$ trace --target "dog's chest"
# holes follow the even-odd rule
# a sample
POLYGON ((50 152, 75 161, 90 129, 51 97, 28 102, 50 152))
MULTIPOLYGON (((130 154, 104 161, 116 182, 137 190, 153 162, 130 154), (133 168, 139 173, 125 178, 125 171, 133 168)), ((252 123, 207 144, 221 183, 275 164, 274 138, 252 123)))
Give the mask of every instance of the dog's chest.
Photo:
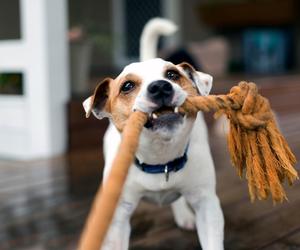
POLYGON ((143 195, 143 200, 160 205, 166 205, 170 204, 179 198, 181 195, 180 193, 174 190, 162 190, 160 191, 145 191, 143 195))

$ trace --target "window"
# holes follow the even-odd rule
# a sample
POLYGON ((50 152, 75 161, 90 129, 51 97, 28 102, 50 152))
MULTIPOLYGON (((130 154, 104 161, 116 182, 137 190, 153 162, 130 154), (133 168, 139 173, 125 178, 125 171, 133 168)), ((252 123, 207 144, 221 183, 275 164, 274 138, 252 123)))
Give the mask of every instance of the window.
POLYGON ((154 17, 162 16, 161 4, 161 0, 143 1, 142 5, 140 0, 125 0, 125 11, 126 15, 124 16, 125 22, 125 45, 126 43, 125 52, 125 56, 129 58, 139 58, 139 41, 142 30, 144 26, 148 20, 154 17))
POLYGON ((20 39, 21 37, 20 16, 20 5, 19 0, 7 0, 3 1, 4 0, 0 1, 0 40, 7 40, 20 39))
MULTIPOLYGON (((123 0, 114 0, 113 3, 114 35, 114 60, 116 65, 121 67, 133 61, 137 61, 139 58, 139 41, 142 30, 147 21, 154 17, 165 17, 173 20, 179 25, 179 10, 178 6, 180 1, 176 0, 123 0)), ((171 38, 175 40, 176 36, 171 38)))
POLYGON ((20 95, 24 94, 23 93, 23 74, 19 72, 0 72, 0 94, 20 95))

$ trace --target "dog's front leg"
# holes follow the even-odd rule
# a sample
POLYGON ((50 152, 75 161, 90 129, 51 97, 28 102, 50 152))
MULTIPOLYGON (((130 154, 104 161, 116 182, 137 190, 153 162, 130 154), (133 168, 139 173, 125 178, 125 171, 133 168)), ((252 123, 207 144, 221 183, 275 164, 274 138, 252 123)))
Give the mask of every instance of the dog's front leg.
POLYGON ((114 217, 107 234, 103 245, 102 250, 127 250, 129 247, 129 241, 131 229, 130 224, 130 218, 135 209, 137 205, 139 200, 137 197, 129 199, 123 197, 120 201, 118 206, 115 212, 114 217))
POLYGON ((198 236, 203 250, 220 250, 224 249, 223 243, 224 235, 224 221, 223 214, 221 209, 219 199, 215 193, 201 195, 194 192, 186 196, 186 198, 193 208, 196 214, 196 224, 198 236))

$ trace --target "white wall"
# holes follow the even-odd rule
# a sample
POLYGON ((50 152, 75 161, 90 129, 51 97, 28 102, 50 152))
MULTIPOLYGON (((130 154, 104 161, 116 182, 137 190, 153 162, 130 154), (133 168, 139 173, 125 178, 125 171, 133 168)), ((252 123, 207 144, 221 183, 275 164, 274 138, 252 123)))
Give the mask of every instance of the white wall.
POLYGON ((69 97, 69 93, 67 31, 67 11, 66 0, 20 0, 21 18, 21 29, 22 39, 14 41, 0 41, 0 71, 21 71, 24 75, 24 96, 10 96, 0 95, 0 156, 8 158, 25 159, 47 157, 63 153, 66 148, 67 136, 66 129, 66 103, 69 97))

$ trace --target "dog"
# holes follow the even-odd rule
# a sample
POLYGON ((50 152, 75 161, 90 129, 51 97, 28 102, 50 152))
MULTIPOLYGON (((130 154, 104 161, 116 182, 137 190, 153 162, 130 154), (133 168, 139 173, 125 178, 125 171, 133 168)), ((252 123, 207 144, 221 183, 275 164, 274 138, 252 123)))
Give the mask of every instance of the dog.
POLYGON ((140 110, 149 114, 148 120, 143 129, 141 135, 135 161, 130 168, 125 184, 124 189, 102 249, 107 250, 125 250, 129 248, 130 226, 130 218, 141 198, 161 205, 170 204, 178 227, 192 231, 196 227, 202 249, 207 250, 216 250, 223 249, 224 218, 216 192, 216 183, 214 165, 208 141, 207 129, 201 112, 194 116, 183 113, 178 108, 184 101, 188 95, 208 95, 212 86, 212 76, 195 70, 192 66, 185 62, 176 65, 158 58, 154 58, 153 49, 157 44, 159 34, 171 34, 174 30, 174 24, 166 20, 156 19, 152 26, 147 25, 148 39, 143 38, 141 53, 142 62, 128 64, 115 79, 109 78, 104 79, 96 88, 93 95, 86 99, 83 104, 86 114, 92 113, 97 119, 109 118, 110 124, 104 137, 104 153, 105 157, 104 182, 108 175, 122 137, 122 131, 130 114, 136 110, 140 110), (188 91, 183 87, 188 85, 192 87, 188 91))

